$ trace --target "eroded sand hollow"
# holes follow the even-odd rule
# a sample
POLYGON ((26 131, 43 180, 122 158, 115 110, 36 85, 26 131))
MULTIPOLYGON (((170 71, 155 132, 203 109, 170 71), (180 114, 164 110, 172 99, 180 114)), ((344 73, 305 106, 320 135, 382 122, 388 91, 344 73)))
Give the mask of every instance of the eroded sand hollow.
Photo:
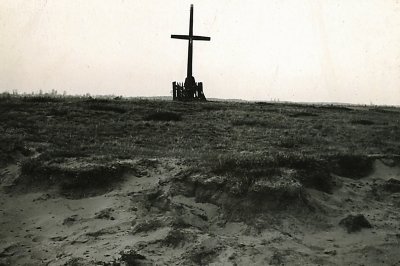
POLYGON ((293 184, 290 191, 284 194, 258 193, 259 187, 253 188, 257 193, 244 197, 235 196, 224 187, 224 178, 217 176, 205 177, 190 171, 179 160, 165 159, 125 161, 135 167, 136 171, 127 171, 120 182, 108 192, 100 195, 73 197, 63 195, 55 186, 46 189, 20 190, 11 186, 19 176, 19 165, 11 164, 1 170, 2 177, 2 192, 0 198, 0 262, 6 265, 92 265, 168 265, 172 264, 185 265, 391 265, 400 264, 399 246, 400 236, 400 185, 400 167, 385 159, 376 159, 372 174, 357 180, 334 175, 336 186, 331 194, 293 184), (349 214, 363 214, 373 227, 349 234, 338 222, 349 214))

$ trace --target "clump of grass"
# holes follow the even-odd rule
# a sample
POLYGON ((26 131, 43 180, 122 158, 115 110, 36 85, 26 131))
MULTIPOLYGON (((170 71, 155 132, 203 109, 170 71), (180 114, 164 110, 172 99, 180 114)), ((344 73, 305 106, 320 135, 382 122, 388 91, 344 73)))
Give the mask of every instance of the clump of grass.
POLYGON ((271 177, 291 178, 286 173, 285 169, 293 169, 298 173, 294 176, 305 186, 329 193, 333 188, 333 182, 330 174, 328 165, 325 161, 299 153, 278 153, 274 155, 257 154, 241 155, 225 157, 221 157, 213 162, 213 166, 211 166, 211 172, 217 174, 228 175, 235 178, 230 179, 237 183, 242 193, 244 193, 256 182, 262 178, 271 177))
POLYGON ((356 119, 358 120, 354 120, 350 121, 351 124, 360 125, 372 125, 376 124, 372 121, 363 119, 356 119))
POLYGON ((163 111, 158 111, 153 113, 152 113, 144 117, 144 120, 149 121, 181 121, 182 119, 182 118, 181 114, 173 112, 163 111))
POLYGON ((337 175, 351 178, 355 179, 359 179, 364 177, 370 174, 373 170, 373 159, 367 156, 358 154, 338 154, 331 157, 332 164, 332 172, 337 175))
POLYGON ((129 166, 124 164, 116 163, 90 162, 89 160, 85 160, 73 158, 59 158, 48 160, 45 158, 40 156, 38 157, 25 160, 21 165, 21 174, 22 178, 21 183, 27 185, 45 185, 50 186, 54 185, 58 186, 65 192, 73 192, 78 195, 80 191, 92 190, 108 188, 122 179, 129 166))

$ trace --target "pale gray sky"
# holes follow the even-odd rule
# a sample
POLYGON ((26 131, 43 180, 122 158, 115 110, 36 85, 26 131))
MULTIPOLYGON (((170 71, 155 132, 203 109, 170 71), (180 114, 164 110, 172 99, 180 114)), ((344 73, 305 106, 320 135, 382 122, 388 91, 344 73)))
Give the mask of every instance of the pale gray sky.
POLYGON ((17 89, 21 92, 55 89, 73 94, 110 94, 130 96, 151 96, 170 95, 172 80, 184 81, 187 61, 187 41, 170 39, 170 34, 187 34, 190 4, 194 3, 194 34, 212 37, 210 42, 195 42, 193 72, 197 81, 203 81, 206 97, 237 98, 252 100, 271 100, 366 103, 400 105, 400 4, 398 0, 223 0, 216 1, 208 0, 85 0, 0 0, 0 91, 17 89))

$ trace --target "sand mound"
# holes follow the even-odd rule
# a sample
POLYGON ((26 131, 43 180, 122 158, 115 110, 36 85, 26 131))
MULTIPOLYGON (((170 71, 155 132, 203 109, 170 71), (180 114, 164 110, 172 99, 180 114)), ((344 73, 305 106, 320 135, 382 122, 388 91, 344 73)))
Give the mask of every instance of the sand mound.
POLYGON ((41 188, 58 187, 64 195, 72 197, 80 197, 91 196, 101 194, 111 190, 117 184, 123 180, 124 174, 134 169, 132 165, 126 162, 105 162, 96 158, 68 158, 49 160, 44 160, 40 157, 24 160, 21 166, 21 174, 16 182, 16 186, 33 188, 34 187, 41 188))
POLYGON ((206 176, 199 174, 193 174, 189 171, 180 173, 175 177, 171 185, 171 193, 173 196, 178 195, 183 195, 187 197, 194 197, 197 202, 211 203, 221 207, 226 210, 239 209, 249 212, 259 212, 263 210, 281 209, 299 203, 305 203, 304 198, 305 196, 303 187, 295 177, 296 173, 294 171, 286 170, 272 175, 260 176, 255 179, 250 180, 245 178, 234 176, 206 176))

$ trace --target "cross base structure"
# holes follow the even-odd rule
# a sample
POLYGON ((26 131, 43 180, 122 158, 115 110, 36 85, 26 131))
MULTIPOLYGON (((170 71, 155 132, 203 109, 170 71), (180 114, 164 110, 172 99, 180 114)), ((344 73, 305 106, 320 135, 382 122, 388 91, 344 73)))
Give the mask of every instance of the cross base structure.
POLYGON ((201 82, 196 83, 193 77, 193 82, 187 82, 183 83, 175 82, 172 83, 173 89, 173 100, 188 101, 206 101, 206 98, 203 92, 203 83, 201 82))

